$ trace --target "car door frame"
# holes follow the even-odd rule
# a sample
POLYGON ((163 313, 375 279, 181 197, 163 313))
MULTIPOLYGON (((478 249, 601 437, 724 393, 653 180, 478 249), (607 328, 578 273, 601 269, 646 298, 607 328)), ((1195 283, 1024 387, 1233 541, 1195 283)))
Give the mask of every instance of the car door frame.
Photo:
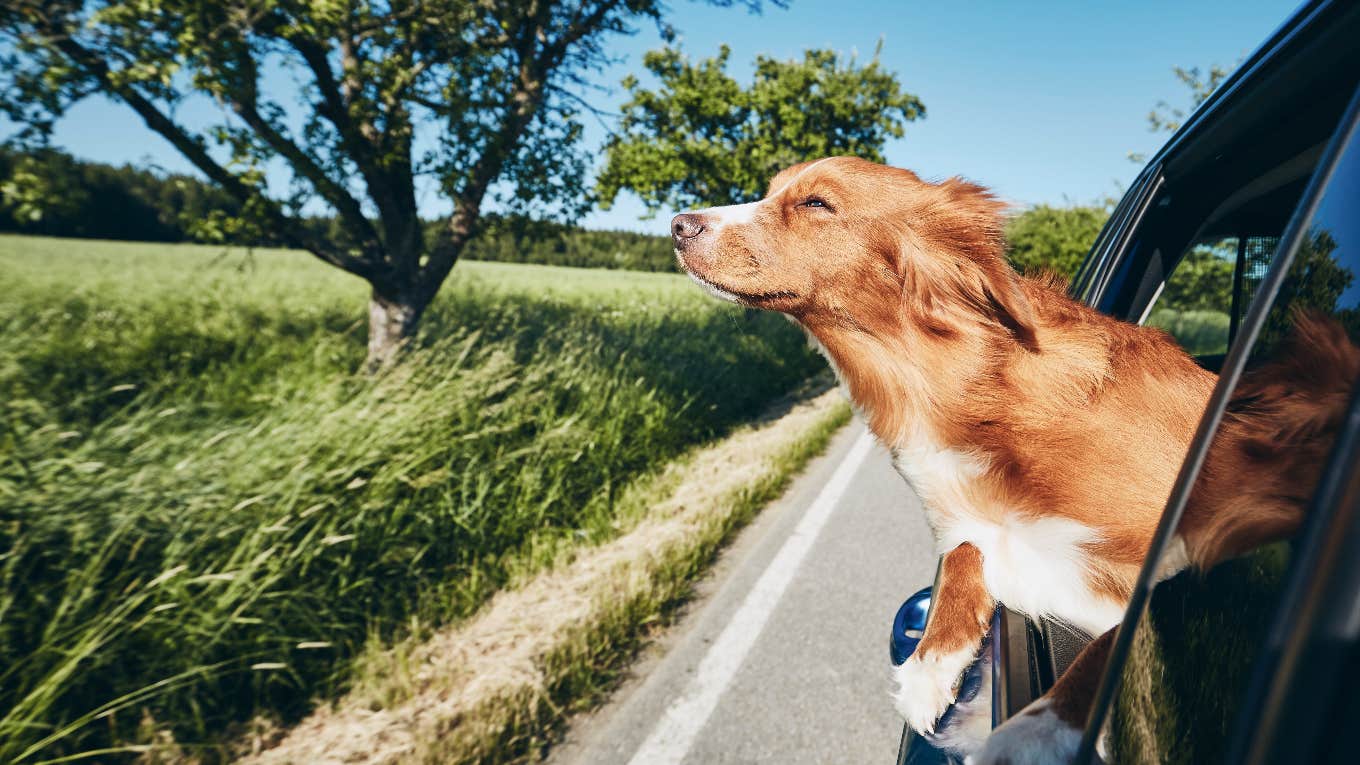
MULTIPOLYGON (((1360 88, 1356 88, 1277 247, 1277 251, 1223 363, 1223 367, 1169 497, 1115 638, 1074 763, 1096 762, 1096 742, 1107 721, 1132 644, 1136 626, 1145 613, 1164 556, 1172 540, 1231 395, 1245 369, 1250 353, 1311 222, 1344 153, 1349 149, 1360 150, 1360 88)), ((1324 474, 1321 486, 1341 479, 1335 459, 1324 474)), ((1329 515, 1338 511, 1334 506, 1324 511, 1329 515)))

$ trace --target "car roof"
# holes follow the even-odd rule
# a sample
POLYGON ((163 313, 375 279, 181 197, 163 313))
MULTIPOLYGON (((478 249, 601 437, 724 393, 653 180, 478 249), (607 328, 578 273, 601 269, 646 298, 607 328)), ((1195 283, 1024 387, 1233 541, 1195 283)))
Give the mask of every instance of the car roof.
POLYGON ((1264 110, 1281 108, 1278 95, 1283 92, 1301 92, 1324 87, 1333 80, 1349 82, 1346 75, 1360 65, 1360 57, 1355 40, 1360 39, 1360 4, 1346 0, 1312 0, 1303 4, 1252 53, 1236 69, 1190 116, 1148 163, 1147 167, 1172 168, 1197 161, 1237 138, 1239 127, 1251 122, 1264 110))

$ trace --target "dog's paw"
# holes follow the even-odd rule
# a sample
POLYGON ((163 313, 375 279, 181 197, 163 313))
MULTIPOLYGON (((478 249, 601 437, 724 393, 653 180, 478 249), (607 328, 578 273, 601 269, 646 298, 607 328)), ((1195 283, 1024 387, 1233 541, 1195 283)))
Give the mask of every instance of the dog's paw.
POLYGON ((966 759, 966 765, 1065 765, 1073 760, 1082 737, 1082 729, 1071 725, 1059 718, 1046 698, 1040 698, 992 732, 979 753, 966 759))
POLYGON ((937 721, 955 700, 960 676, 974 660, 974 651, 963 649, 953 653, 923 658, 919 652, 909 657, 906 662, 894 669, 894 679, 899 686, 893 695, 896 709, 913 729, 923 735, 932 733, 937 721))

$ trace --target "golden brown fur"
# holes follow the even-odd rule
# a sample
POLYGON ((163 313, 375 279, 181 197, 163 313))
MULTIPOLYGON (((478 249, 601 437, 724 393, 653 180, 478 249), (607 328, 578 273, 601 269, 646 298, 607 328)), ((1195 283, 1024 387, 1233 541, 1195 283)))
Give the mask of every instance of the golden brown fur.
POLYGON ((1282 538, 1296 530, 1344 416, 1353 383, 1360 374, 1360 353, 1338 321, 1321 314, 1296 314, 1293 330, 1280 349, 1260 367, 1247 373, 1235 389, 1200 476, 1193 489, 1180 529, 1191 561, 1204 568, 1244 552, 1268 540, 1282 538))
MULTIPOLYGON (((1326 315, 1298 314, 1289 337, 1267 362, 1246 373, 1235 389, 1188 502, 1178 533, 1185 540, 1189 562, 1201 570, 1272 540, 1283 538, 1297 530, 1346 412, 1354 382, 1360 374, 1360 352, 1340 323, 1326 315)), ((1067 740, 1076 741, 1084 727, 1115 636, 1113 628, 1088 645, 1043 699, 1007 728, 1047 724, 1065 726, 1070 732, 1067 740)), ((990 742, 979 762, 1003 763, 1017 736, 1000 736, 1005 744, 990 742)), ((1033 730, 1027 737, 1052 741, 1052 730, 1033 730)), ((1072 753, 1057 752, 1051 760, 1062 761, 1072 753)))

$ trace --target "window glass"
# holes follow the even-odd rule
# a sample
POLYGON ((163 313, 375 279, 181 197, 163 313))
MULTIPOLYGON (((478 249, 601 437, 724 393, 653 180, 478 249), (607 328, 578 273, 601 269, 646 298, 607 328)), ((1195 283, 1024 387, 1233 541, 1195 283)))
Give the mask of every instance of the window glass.
POLYGON ((1144 323, 1164 329, 1193 356, 1224 355, 1250 305, 1250 301, 1266 272, 1279 240, 1278 236, 1245 235, 1241 236, 1218 236, 1198 241, 1181 258, 1154 299, 1144 323))
POLYGON ((1187 251, 1163 285, 1144 323, 1167 330, 1191 355, 1225 354, 1229 342, 1233 301, 1234 274, 1239 246, 1238 236, 1215 238, 1197 243, 1187 251))
MULTIPOLYGON (((1145 616, 1135 626, 1135 649, 1123 665, 1124 682, 1113 705, 1108 742, 1115 759, 1224 761, 1229 738, 1223 735, 1236 719, 1250 672, 1276 616, 1291 555, 1289 539, 1300 527, 1346 417, 1360 365, 1360 148, 1354 140, 1339 162, 1296 251, 1250 353, 1246 370, 1234 387, 1176 532, 1172 555, 1158 566, 1198 563, 1204 572, 1185 571, 1157 585, 1145 616), (1166 727, 1145 725, 1150 709, 1157 709, 1166 727)), ((1174 273, 1156 302, 1167 310, 1223 312, 1222 273, 1232 251, 1233 273, 1244 293, 1254 293, 1265 275, 1275 242, 1244 237, 1201 240, 1181 260, 1220 277, 1197 284, 1198 296, 1177 297, 1174 273)), ((1241 297, 1226 310, 1244 310, 1241 297)))
MULTIPOLYGON (((1360 148, 1354 140, 1340 158, 1315 212, 1309 221, 1249 355, 1246 370, 1236 385, 1182 523, 1201 523, 1219 511, 1248 519, 1258 506, 1275 508, 1266 514, 1277 519, 1274 537, 1296 526, 1341 423, 1360 365, 1360 250, 1360 148), (1237 502, 1231 509, 1216 504, 1225 495, 1237 502)), ((1276 241, 1243 238, 1235 266, 1244 292, 1254 293, 1265 275, 1276 241)), ((1269 537, 1243 519, 1238 538, 1227 546, 1238 553, 1269 537)), ((1220 296, 1202 304, 1220 306, 1220 296)), ((1238 298, 1240 310, 1244 315, 1246 299, 1238 298)))

